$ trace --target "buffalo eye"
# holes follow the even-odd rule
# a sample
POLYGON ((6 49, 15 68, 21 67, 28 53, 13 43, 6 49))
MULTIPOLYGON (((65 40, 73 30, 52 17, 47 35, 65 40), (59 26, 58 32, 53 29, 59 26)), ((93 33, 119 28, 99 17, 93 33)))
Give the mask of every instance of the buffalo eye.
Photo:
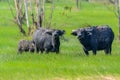
POLYGON ((90 36, 93 34, 91 32, 87 32, 87 35, 90 36))

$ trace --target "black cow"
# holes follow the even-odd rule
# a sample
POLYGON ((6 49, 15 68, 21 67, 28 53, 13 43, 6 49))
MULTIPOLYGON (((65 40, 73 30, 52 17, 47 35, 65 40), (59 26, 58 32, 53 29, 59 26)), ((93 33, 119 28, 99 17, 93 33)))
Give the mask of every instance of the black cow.
POLYGON ((71 34, 75 36, 77 36, 77 37, 82 45, 83 47, 83 49, 87 56, 88 54, 89 56, 89 54, 88 50, 89 52, 91 49, 96 56, 96 51, 99 50, 104 50, 106 54, 111 54, 112 47, 112 43, 114 39, 114 34, 111 28, 107 25, 103 25, 103 26, 90 27, 86 28, 82 28, 72 31, 72 33, 71 34))
POLYGON ((33 36, 33 40, 35 44, 37 53, 38 53, 40 50, 42 54, 44 50, 46 53, 50 52, 54 52, 59 53, 60 42, 60 38, 59 37, 63 35, 65 32, 64 30, 59 30, 51 29, 53 30, 47 29, 40 29, 36 31, 33 36))
POLYGON ((35 48, 35 46, 33 42, 28 40, 20 40, 18 46, 18 53, 26 52, 30 51, 28 52, 34 52, 35 48))

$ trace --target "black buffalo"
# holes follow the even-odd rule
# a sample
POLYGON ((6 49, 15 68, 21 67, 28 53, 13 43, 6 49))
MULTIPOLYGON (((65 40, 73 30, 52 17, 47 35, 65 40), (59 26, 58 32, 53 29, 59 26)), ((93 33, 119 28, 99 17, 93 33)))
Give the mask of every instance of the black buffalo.
POLYGON ((18 53, 26 52, 30 51, 28 52, 34 52, 35 50, 35 46, 33 42, 28 40, 20 40, 18 44, 18 53))
POLYGON ((52 30, 48 29, 44 29, 42 28, 40 29, 35 31, 34 35, 33 36, 33 40, 35 44, 37 53, 38 53, 40 50, 42 54, 45 50, 46 53, 53 52, 59 53, 60 41, 60 36, 61 36, 66 32, 64 30, 60 30, 50 29, 52 30))
POLYGON ((71 34, 75 36, 77 36, 77 37, 82 45, 83 47, 83 49, 87 56, 88 54, 89 56, 89 54, 88 50, 89 52, 91 49, 96 56, 96 51, 99 50, 104 50, 106 54, 111 54, 112 48, 112 43, 114 39, 114 34, 112 30, 108 25, 103 25, 105 26, 100 26, 92 27, 82 28, 75 30, 73 30, 71 34))

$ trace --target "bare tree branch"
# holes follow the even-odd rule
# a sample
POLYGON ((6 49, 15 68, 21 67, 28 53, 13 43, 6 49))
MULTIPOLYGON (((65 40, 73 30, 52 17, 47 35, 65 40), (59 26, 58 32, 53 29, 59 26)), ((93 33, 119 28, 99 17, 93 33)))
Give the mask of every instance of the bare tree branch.
MULTIPOLYGON (((24 35, 26 35, 26 33, 24 29, 22 27, 22 21, 23 17, 21 17, 21 12, 19 6, 18 0, 14 0, 16 9, 16 23, 17 21, 16 25, 17 24, 19 28, 21 33, 24 35)), ((24 16, 24 15, 23 14, 23 16, 24 16)))
POLYGON ((25 9, 26 17, 26 21, 28 29, 28 35, 30 35, 31 28, 29 23, 28 10, 28 4, 27 0, 24 0, 25 9))
POLYGON ((48 26, 46 27, 51 27, 52 17, 53 17, 54 5, 54 0, 52 0, 51 11, 49 19, 48 26))
POLYGON ((9 0, 7 1, 12 15, 14 18, 15 16, 13 12, 13 9, 12 8, 9 0))

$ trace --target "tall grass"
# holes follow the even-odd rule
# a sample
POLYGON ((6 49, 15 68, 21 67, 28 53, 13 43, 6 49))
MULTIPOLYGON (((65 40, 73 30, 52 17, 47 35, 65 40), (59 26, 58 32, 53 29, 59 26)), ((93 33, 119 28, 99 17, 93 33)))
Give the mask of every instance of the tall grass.
MULTIPOLYGON (((103 80, 107 78, 112 79, 117 79, 119 80, 120 76, 120 53, 119 48, 120 50, 119 42, 117 38, 118 30, 117 23, 117 19, 114 14, 114 13, 110 11, 104 6, 100 4, 92 4, 84 2, 83 1, 82 6, 80 10, 77 10, 75 7, 74 2, 71 1, 72 10, 70 13, 68 10, 64 10, 64 3, 59 4, 62 0, 58 3, 56 1, 56 6, 54 12, 52 22, 52 28, 63 29, 67 30, 66 31, 65 37, 68 41, 61 40, 60 54, 51 53, 49 54, 32 54, 28 52, 21 55, 17 55, 17 48, 18 42, 20 39, 27 38, 29 37, 26 37, 22 36, 17 27, 13 22, 12 24, 12 17, 9 9, 7 3, 1 2, 3 3, 0 3, 2 10, 0 7, 0 60, 0 80, 75 80, 79 79, 84 80, 103 80), (70 35, 71 31, 75 29, 79 28, 87 24, 92 25, 110 25, 113 30, 115 34, 115 39, 113 43, 113 48, 112 55, 105 55, 104 51, 99 51, 96 56, 92 55, 92 52, 90 52, 90 56, 85 55, 79 42, 76 38, 70 35)), ((47 4, 46 13, 46 20, 48 20, 49 14, 49 4, 47 4)))

